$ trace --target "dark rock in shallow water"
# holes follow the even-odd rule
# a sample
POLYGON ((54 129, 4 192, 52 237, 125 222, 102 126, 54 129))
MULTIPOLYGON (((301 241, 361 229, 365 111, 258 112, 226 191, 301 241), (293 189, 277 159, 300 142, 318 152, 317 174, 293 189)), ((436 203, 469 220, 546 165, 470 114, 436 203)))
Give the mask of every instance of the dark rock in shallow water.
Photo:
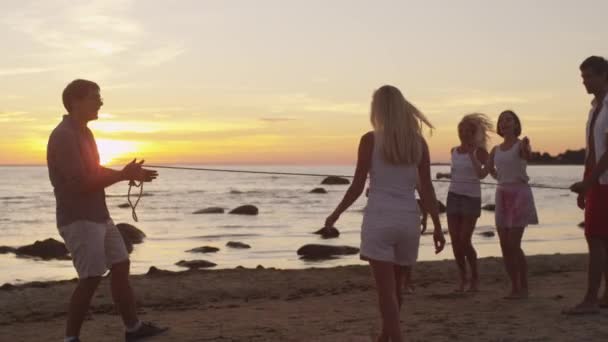
POLYGON ((314 232, 314 234, 322 235, 320 236, 325 239, 338 237, 341 233, 334 227, 324 227, 314 232))
POLYGON ((449 179, 451 178, 451 174, 449 173, 445 173, 437 172, 436 175, 436 179, 442 179, 444 178, 449 179))
POLYGON ((491 231, 484 231, 486 232, 481 232, 477 234, 485 237, 493 237, 495 236, 495 232, 491 231))
POLYGON ((333 176, 329 176, 324 179, 321 184, 328 185, 346 185, 350 184, 350 181, 347 179, 341 177, 333 176))
POLYGON ((20 256, 27 256, 38 257, 44 259, 54 259, 69 260, 68 251, 64 243, 51 238, 41 241, 37 241, 33 244, 20 247, 15 250, 15 253, 20 256))
POLYGON ((327 194, 327 191, 323 188, 314 188, 314 189, 310 191, 310 193, 319 194, 327 194))
POLYGON ((0 285, 0 290, 12 290, 16 288, 17 287, 9 283, 6 283, 1 286, 0 285))
POLYGON ((245 249, 251 248, 251 246, 247 244, 240 242, 230 241, 225 245, 232 248, 245 249))
POLYGON ((487 204, 483 206, 482 207, 483 210, 491 211, 495 211, 495 204, 487 204))
POLYGON ((14 253, 16 252, 16 248, 7 246, 0 246, 0 254, 14 253))
POLYGON ((134 226, 127 223, 120 223, 116 225, 120 232, 124 240, 129 242, 132 244, 137 244, 142 243, 144 238, 146 237, 145 233, 134 226))
POLYGON ((127 250, 129 254, 133 251, 133 244, 137 244, 142 243, 144 238, 146 237, 145 233, 132 225, 125 223, 120 223, 116 225, 122 237, 125 244, 127 250))
POLYGON ((174 274, 174 272, 166 270, 158 269, 157 267, 153 266, 151 266, 146 274, 146 275, 151 276, 165 275, 169 275, 174 274))
POLYGON ((238 207, 229 212, 230 214, 249 215, 258 215, 258 208, 252 205, 245 205, 238 207))
POLYGON ((192 269, 205 268, 213 267, 217 265, 217 264, 204 260, 192 260, 188 261, 182 260, 178 262, 175 265, 192 269))
POLYGON ((359 253, 359 249, 355 247, 345 246, 320 245, 318 244, 309 244, 303 246, 297 250, 297 254, 301 256, 302 259, 315 260, 326 259, 330 259, 335 256, 342 255, 351 255, 359 253))
POLYGON ((118 207, 121 208, 130 208, 130 204, 128 203, 122 203, 124 204, 119 204, 118 207))
POLYGON ((188 252, 197 253, 213 253, 219 251, 219 248, 208 246, 205 246, 196 248, 192 249, 186 251, 188 252))
POLYGON ((217 207, 211 207, 203 209, 193 212, 193 214, 220 214, 224 213, 225 210, 223 208, 217 207))

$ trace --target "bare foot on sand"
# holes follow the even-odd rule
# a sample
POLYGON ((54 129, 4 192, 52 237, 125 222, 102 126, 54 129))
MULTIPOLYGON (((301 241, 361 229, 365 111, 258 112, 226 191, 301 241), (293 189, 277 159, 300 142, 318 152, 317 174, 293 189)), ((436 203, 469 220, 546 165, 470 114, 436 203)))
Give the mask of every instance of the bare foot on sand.
POLYGON ((598 304, 594 303, 591 303, 583 302, 571 308, 565 309, 562 312, 562 314, 569 315, 590 315, 599 314, 600 310, 598 309, 600 308, 598 304))
POLYGON ((471 282, 469 287, 467 291, 468 292, 478 292, 479 290, 479 280, 477 279, 471 279, 471 282))
POLYGON ((528 297, 528 290, 526 289, 522 289, 520 290, 512 290, 510 294, 504 297, 504 299, 513 300, 518 300, 527 299, 528 297))

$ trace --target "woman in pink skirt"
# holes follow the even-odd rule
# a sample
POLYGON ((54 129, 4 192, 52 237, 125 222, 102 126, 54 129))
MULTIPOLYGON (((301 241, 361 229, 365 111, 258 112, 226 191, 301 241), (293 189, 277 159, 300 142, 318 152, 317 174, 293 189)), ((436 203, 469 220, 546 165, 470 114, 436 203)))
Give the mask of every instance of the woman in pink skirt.
POLYGON ((522 130, 520 120, 513 111, 507 110, 500 114, 497 124, 497 133, 503 138, 503 142, 493 148, 488 159, 487 168, 490 173, 498 182, 496 197, 495 221, 500 241, 504 263, 512 284, 511 293, 504 298, 509 299, 523 299, 528 297, 527 265, 525 255, 521 247, 521 242, 525 227, 530 224, 537 224, 538 220, 532 192, 528 183, 529 179, 526 171, 527 163, 531 150, 528 138, 519 139, 522 130))

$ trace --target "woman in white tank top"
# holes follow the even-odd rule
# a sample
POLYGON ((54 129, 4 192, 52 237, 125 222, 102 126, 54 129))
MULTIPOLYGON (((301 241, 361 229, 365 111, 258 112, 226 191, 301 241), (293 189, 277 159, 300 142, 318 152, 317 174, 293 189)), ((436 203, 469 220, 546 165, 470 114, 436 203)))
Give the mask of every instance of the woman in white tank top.
POLYGON ((383 325, 383 329, 378 341, 403 341, 399 324, 399 310, 401 305, 400 284, 402 277, 402 266, 411 266, 417 258, 420 235, 420 220, 415 193, 417 186, 423 205, 431 216, 434 226, 434 241, 437 254, 443 249, 445 242, 441 228, 436 198, 430 176, 430 161, 428 147, 421 133, 421 122, 431 126, 423 115, 411 104, 406 100, 398 89, 392 86, 383 86, 374 93, 372 102, 371 119, 374 130, 363 135, 359 144, 357 165, 353 182, 334 212, 326 218, 325 227, 332 227, 343 212, 349 208, 363 192, 368 174, 370 178, 370 187, 368 201, 363 220, 361 235, 361 258, 369 261, 375 279, 383 325))
POLYGON ((472 244, 472 236, 477 220, 481 213, 481 189, 480 180, 488 176, 484 165, 488 157, 486 148, 489 137, 488 132, 492 130, 492 124, 487 116, 475 113, 464 116, 458 125, 458 133, 461 144, 451 150, 451 181, 447 197, 446 211, 449 231, 454 255, 459 272, 459 281, 458 292, 463 292, 468 284, 468 291, 477 291, 479 280, 477 268, 477 254, 472 244), (471 278, 467 278, 467 262, 470 268, 471 278))
POLYGON ((527 163, 531 150, 528 138, 519 139, 522 130, 520 120, 513 111, 507 110, 500 114, 497 124, 497 132, 503 139, 503 143, 494 147, 488 159, 487 170, 499 182, 496 191, 496 197, 495 220, 506 269, 512 284, 511 293, 504 298, 511 299, 526 299, 528 295, 527 266, 526 258, 521 246, 524 229, 528 224, 537 224, 538 220, 532 192, 528 182, 529 178, 526 171, 527 163))

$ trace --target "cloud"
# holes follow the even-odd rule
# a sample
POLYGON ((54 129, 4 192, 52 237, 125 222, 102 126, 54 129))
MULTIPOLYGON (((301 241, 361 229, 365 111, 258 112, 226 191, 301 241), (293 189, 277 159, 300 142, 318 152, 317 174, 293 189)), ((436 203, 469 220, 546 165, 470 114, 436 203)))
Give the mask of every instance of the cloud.
POLYGON ((186 49, 180 45, 173 45, 171 46, 166 46, 147 51, 140 56, 138 64, 142 66, 149 67, 157 66, 168 62, 174 59, 186 51, 186 49))
POLYGON ((4 112, 0 111, 0 122, 5 123, 26 122, 31 122, 36 120, 28 115, 28 112, 20 111, 8 112, 4 112))
POLYGON ((259 119, 260 121, 272 123, 279 122, 283 122, 292 121, 296 120, 294 118, 284 117, 264 117, 259 119))
POLYGON ((57 68, 47 67, 15 67, 13 68, 6 68, 0 69, 0 76, 9 76, 16 75, 31 74, 42 73, 54 70, 57 68))

